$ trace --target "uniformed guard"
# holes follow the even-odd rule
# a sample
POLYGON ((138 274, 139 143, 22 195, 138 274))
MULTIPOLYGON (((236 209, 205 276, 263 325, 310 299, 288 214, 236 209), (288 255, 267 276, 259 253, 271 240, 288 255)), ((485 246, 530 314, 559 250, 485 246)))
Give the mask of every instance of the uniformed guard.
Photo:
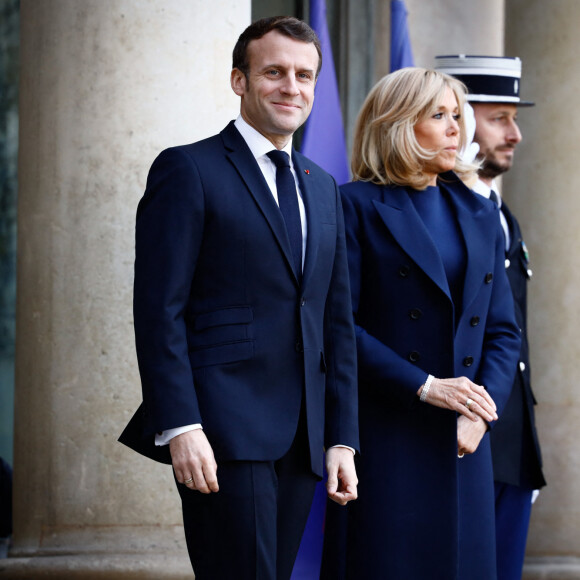
POLYGON ((483 162, 478 174, 479 179, 472 187, 476 192, 495 201, 500 209, 500 216, 506 239, 506 268, 514 298, 516 317, 522 333, 522 343, 518 369, 511 395, 500 419, 491 432, 492 455, 494 468, 498 580, 521 580, 532 503, 537 495, 537 490, 546 484, 542 471, 542 461, 534 417, 535 400, 530 383, 530 369, 527 333, 527 285, 532 275, 528 252, 519 224, 502 199, 494 179, 511 168, 515 149, 522 137, 517 121, 518 108, 535 105, 520 98, 521 62, 519 58, 459 55, 436 57, 436 68, 461 80, 469 88, 468 101, 473 109, 475 124, 474 143, 479 146, 478 158, 483 162))

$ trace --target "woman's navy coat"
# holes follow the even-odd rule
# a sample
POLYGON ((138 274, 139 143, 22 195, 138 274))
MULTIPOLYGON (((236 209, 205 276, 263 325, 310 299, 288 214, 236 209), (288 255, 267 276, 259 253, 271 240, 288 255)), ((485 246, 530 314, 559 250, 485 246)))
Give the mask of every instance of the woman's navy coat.
POLYGON ((346 578, 425 580, 492 580, 495 576, 493 477, 488 434, 473 455, 457 458, 457 413, 420 402, 416 393, 429 373, 440 378, 464 376, 485 386, 501 411, 509 395, 517 363, 520 340, 504 265, 504 243, 497 210, 491 202, 472 193, 453 173, 447 173, 439 183, 450 196, 465 243, 467 260, 461 313, 454 310, 442 261, 430 236, 411 201, 412 190, 394 186, 382 186, 360 181, 342 186, 358 352, 361 453, 358 469, 360 498, 345 509, 329 507, 323 576, 334 579, 344 577, 339 570, 344 543, 337 540, 347 527, 346 578))

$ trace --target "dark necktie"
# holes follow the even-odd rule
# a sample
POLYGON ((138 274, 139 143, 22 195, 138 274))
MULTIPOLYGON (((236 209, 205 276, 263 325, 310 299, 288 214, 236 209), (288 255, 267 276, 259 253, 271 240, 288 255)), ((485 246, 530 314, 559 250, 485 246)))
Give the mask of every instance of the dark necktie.
POLYGON ((276 183, 279 207, 285 222, 294 260, 294 271, 300 281, 302 270, 302 230, 297 193, 295 181, 292 173, 290 167, 288 154, 282 151, 276 150, 266 153, 276 166, 276 183))
MULTIPOLYGON (((492 189, 490 191, 490 200, 492 200, 500 210, 501 215, 502 211, 500 207, 500 202, 498 194, 492 189)), ((505 226, 503 221, 501 224, 504 235, 506 246, 506 253, 508 249, 508 244, 509 236, 508 231, 506 225, 505 226)))

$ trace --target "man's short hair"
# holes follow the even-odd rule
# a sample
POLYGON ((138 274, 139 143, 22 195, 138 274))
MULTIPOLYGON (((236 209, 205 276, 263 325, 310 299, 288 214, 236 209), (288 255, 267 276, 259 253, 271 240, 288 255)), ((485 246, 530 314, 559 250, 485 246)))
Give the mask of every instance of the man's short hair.
POLYGON ((275 30, 287 37, 300 41, 314 44, 319 57, 318 67, 316 73, 317 78, 322 65, 322 53, 319 39, 314 30, 306 23, 294 17, 284 16, 274 16, 260 19, 248 26, 240 36, 233 50, 233 59, 232 68, 240 70, 249 80, 249 65, 247 49, 250 42, 261 38, 268 33, 275 30))

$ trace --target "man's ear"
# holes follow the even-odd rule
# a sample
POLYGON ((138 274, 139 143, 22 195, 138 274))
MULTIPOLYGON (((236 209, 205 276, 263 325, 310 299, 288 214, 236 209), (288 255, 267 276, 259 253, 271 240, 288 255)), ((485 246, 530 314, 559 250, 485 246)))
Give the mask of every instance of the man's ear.
POLYGON ((245 94, 247 81, 245 74, 237 68, 233 68, 231 72, 230 80, 232 89, 236 95, 241 97, 245 94))

